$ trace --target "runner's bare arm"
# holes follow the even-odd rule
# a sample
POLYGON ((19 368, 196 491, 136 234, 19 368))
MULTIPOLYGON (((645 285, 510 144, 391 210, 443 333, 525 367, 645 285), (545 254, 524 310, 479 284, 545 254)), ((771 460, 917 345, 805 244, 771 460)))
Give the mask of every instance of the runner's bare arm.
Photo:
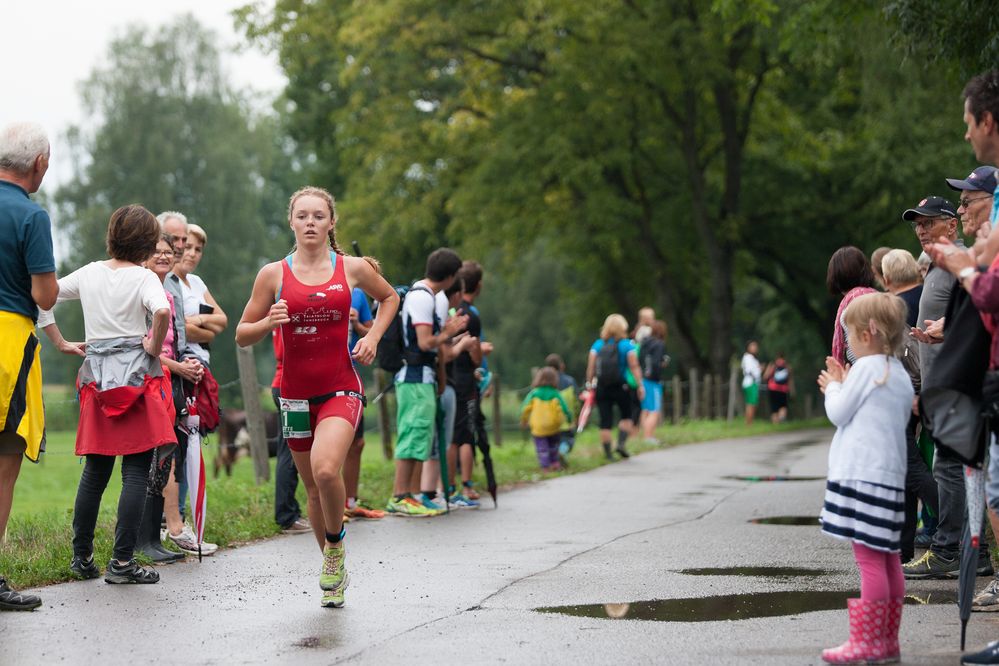
POLYGON ((282 324, 290 321, 287 310, 287 303, 282 299, 275 304, 275 298, 280 285, 281 269, 278 262, 265 265, 257 274, 251 295, 236 329, 236 343, 242 347, 254 345, 269 335, 271 331, 282 324))
POLYGON ((59 292, 59 286, 55 272, 44 273, 31 275, 31 296, 35 303, 41 308, 45 310, 53 308, 56 302, 59 292))
POLYGON ((399 297, 389 283, 364 259, 345 255, 340 257, 345 261, 344 266, 348 284, 359 287, 369 296, 378 302, 377 314, 367 334, 359 339, 351 353, 358 362, 365 365, 370 364, 374 359, 378 343, 397 313, 399 305, 399 297))

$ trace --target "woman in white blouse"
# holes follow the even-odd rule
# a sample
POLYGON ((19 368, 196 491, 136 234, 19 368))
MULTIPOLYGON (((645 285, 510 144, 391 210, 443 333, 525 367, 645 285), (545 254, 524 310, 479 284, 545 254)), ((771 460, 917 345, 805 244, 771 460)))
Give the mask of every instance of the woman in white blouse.
POLYGON ((173 273, 180 279, 184 297, 184 310, 186 321, 186 332, 188 347, 204 364, 208 364, 210 360, 209 344, 214 341, 215 337, 227 327, 227 316, 209 291, 204 281, 194 273, 200 263, 207 240, 206 232, 198 224, 189 224, 187 245, 183 256, 173 268, 173 273))
MULTIPOLYGON (((143 508, 153 448, 177 443, 173 428, 175 414, 169 380, 164 377, 159 357, 170 322, 169 304, 159 277, 142 265, 154 252, 161 232, 154 216, 140 205, 128 205, 113 212, 107 231, 108 260, 93 262, 60 279, 59 301, 80 300, 83 310, 86 341, 85 357, 78 378, 80 413, 75 452, 86 459, 76 498, 73 521, 73 559, 69 568, 80 578, 97 578, 101 572, 94 560, 94 534, 102 495, 109 481, 117 455, 122 457, 122 484, 112 558, 108 564, 105 579, 108 583, 157 583, 159 574, 139 566, 133 556, 143 508)), ((42 311, 37 322, 60 350, 73 351, 60 332, 51 311, 42 311)))

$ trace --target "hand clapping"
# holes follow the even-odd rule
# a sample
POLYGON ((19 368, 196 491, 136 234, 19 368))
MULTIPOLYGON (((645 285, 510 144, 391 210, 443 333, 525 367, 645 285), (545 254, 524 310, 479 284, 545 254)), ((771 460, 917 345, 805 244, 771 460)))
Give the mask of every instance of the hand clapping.
POLYGON ((817 381, 821 391, 824 394, 828 385, 833 382, 843 383, 849 371, 849 363, 845 366, 836 359, 830 356, 826 358, 826 368, 819 375, 817 381))

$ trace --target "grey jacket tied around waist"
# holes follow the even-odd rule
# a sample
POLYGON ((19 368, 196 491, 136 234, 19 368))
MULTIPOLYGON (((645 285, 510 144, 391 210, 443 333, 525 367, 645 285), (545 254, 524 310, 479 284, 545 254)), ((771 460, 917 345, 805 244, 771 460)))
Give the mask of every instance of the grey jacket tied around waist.
POLYGON ((81 386, 96 383, 100 391, 125 386, 143 386, 146 376, 157 377, 164 376, 159 358, 149 355, 143 347, 141 337, 122 337, 86 343, 86 357, 79 372, 79 382, 81 386))

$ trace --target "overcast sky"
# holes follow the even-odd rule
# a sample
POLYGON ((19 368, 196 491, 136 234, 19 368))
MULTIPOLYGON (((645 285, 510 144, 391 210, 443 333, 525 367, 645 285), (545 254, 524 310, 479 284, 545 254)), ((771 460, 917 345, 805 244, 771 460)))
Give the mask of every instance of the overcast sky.
POLYGON ((85 3, 66 0, 3 0, 0 40, 4 46, 5 61, 0 70, 0 126, 15 120, 33 120, 46 126, 52 142, 52 166, 42 188, 51 191, 71 175, 65 145, 60 136, 70 124, 80 124, 83 120, 77 86, 104 57, 109 41, 127 25, 137 23, 153 26, 164 24, 180 14, 190 12, 203 24, 218 33, 225 66, 235 87, 277 94, 284 85, 284 77, 277 65, 276 56, 245 49, 233 26, 229 12, 251 0, 91 0, 85 3))

